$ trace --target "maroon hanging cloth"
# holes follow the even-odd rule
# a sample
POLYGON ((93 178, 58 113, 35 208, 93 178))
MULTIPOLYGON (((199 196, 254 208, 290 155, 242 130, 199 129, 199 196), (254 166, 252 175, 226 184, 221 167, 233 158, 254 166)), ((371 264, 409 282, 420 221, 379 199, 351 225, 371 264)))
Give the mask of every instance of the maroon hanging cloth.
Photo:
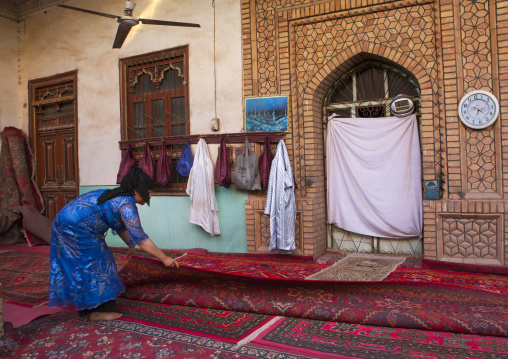
POLYGON ((145 145, 145 151, 141 159, 140 159, 138 167, 141 169, 153 179, 154 179, 154 161, 151 155, 151 151, 148 142, 145 145))
POLYGON ((135 162, 131 145, 127 145, 125 152, 120 164, 119 170, 117 176, 117 184, 121 184, 121 182, 126 173, 127 173, 135 166, 135 162))
POLYGON ((271 151, 271 146, 267 136, 265 140, 263 153, 260 155, 259 162, 259 169, 261 180, 262 186, 266 189, 268 185, 271 166, 272 161, 274 157, 271 151))
POLYGON ((167 156, 165 143, 163 140, 161 148, 161 153, 157 162, 157 166, 156 183, 161 186, 165 186, 169 183, 171 175, 171 158, 167 156))
POLYGON ((230 158, 226 147, 225 140, 226 139, 222 138, 218 153, 216 164, 215 173, 215 178, 219 185, 228 188, 231 183, 231 177, 230 158))

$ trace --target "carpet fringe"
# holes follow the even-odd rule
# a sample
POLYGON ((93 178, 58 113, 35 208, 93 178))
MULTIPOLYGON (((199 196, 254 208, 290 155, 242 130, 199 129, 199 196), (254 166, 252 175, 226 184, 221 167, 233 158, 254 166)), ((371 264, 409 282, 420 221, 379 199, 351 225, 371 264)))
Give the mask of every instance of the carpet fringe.
POLYGON ((260 334, 277 321, 282 318, 284 317, 281 316, 276 316, 270 320, 265 324, 261 327, 256 330, 245 338, 240 341, 234 346, 231 348, 234 350, 238 349, 244 345, 248 344, 249 343, 253 340, 257 338, 260 334))

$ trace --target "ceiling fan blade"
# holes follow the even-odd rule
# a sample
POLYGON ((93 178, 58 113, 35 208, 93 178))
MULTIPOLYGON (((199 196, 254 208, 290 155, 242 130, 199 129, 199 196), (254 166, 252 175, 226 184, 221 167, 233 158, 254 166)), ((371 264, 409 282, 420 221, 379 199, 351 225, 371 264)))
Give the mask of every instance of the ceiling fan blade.
POLYGON ((195 27, 201 27, 199 24, 191 23, 180 22, 166 21, 161 20, 145 19, 140 18, 138 19, 141 23, 145 24, 158 25, 174 26, 195 27))
POLYGON ((83 9, 66 5, 60 4, 57 5, 57 6, 69 9, 83 12, 92 14, 106 17, 111 18, 119 19, 120 17, 118 16, 105 13, 98 12, 90 10, 83 9))
POLYGON ((131 25, 124 24, 120 23, 118 27, 117 33, 114 41, 113 48, 121 48, 122 45, 130 31, 132 27, 131 25))

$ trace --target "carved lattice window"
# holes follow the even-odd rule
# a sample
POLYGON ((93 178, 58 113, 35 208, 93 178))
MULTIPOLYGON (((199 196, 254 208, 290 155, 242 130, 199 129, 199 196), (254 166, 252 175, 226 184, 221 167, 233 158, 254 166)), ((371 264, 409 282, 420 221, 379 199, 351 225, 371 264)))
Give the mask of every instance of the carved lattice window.
MULTIPOLYGON (((143 55, 121 60, 122 78, 122 107, 123 113, 122 140, 128 140, 133 145, 137 161, 142 156, 145 142, 153 143, 168 137, 189 135, 189 109, 187 80, 188 76, 187 47, 181 47, 160 52, 143 55)), ((168 155, 172 160, 171 183, 164 188, 156 187, 156 192, 163 192, 184 193, 187 179, 179 175, 175 168, 183 148, 181 145, 166 145, 168 155)), ((160 154, 161 146, 151 146, 152 158, 157 159, 160 154)))

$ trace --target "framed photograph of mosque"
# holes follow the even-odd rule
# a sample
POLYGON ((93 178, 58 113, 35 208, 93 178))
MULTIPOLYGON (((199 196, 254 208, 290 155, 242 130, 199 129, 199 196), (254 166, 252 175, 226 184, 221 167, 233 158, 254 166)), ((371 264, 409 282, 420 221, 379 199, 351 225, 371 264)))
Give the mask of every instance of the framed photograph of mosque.
POLYGON ((245 99, 245 132, 259 132, 282 131, 288 131, 288 105, 287 96, 271 96, 269 97, 249 97, 245 99))

